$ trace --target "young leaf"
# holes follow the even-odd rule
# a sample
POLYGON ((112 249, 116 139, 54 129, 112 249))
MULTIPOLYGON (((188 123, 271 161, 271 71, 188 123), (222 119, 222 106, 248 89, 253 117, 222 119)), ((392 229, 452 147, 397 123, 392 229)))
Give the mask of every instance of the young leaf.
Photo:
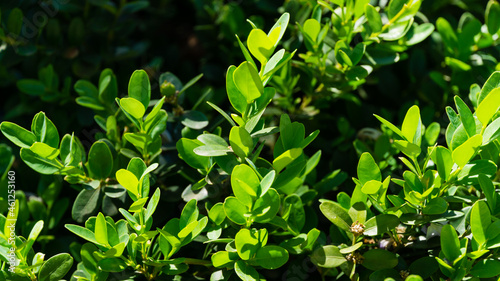
POLYGON ((230 66, 227 71, 226 76, 226 89, 228 97, 229 100, 231 104, 236 110, 237 111, 242 114, 244 113, 247 106, 247 102, 246 98, 240 91, 236 85, 233 77, 234 73, 237 68, 236 66, 230 66))
POLYGON ((96 219, 95 226, 95 231, 94 231, 97 242, 101 245, 109 245, 108 238, 107 226, 106 221, 103 214, 99 213, 96 219))
MULTIPOLYGON (((266 63, 271 56, 275 48, 274 43, 268 36, 265 32, 260 29, 252 29, 248 37, 247 42, 248 48, 251 54, 263 65, 266 63)), ((277 31, 280 32, 280 30, 277 31)))
POLYGON ((500 88, 496 88, 489 92, 489 94, 480 102, 478 107, 476 111, 476 115, 479 120, 483 125, 484 128, 499 109, 500 105, 500 88))
POLYGON ((452 157, 455 163, 461 168, 463 168, 475 154, 477 149, 481 146, 482 142, 482 136, 479 134, 472 137, 465 142, 461 145, 454 149, 452 153, 452 157))
POLYGON ((366 152, 362 154, 358 163, 357 169, 358 179, 359 179, 361 184, 363 185, 367 182, 371 180, 375 180, 381 182, 382 178, 380 170, 378 166, 373 158, 370 153, 366 152))
POLYGON ((459 96, 455 96, 454 100, 461 120, 464 127, 469 137, 475 136, 476 132, 476 125, 475 120, 469 108, 465 103, 459 96))
POLYGON ((249 207, 252 207, 254 202, 258 196, 260 185, 260 181, 257 175, 252 168, 244 164, 242 164, 235 167, 232 172, 231 179, 231 184, 233 192, 236 197, 240 202, 249 207))
POLYGON ((491 215, 487 204, 483 201, 478 201, 473 205, 470 217, 470 221, 471 229, 474 240, 478 242, 479 246, 486 242, 487 238, 485 234, 488 227, 491 223, 491 215))
POLYGON ((58 148, 59 142, 59 135, 57 129, 51 120, 47 118, 44 112, 40 112, 34 116, 31 126, 31 130, 36 137, 37 141, 45 143, 50 146, 54 148, 58 148))
POLYGON ((145 70, 136 70, 132 75, 129 81, 128 89, 128 93, 129 97, 134 99, 138 101, 143 104, 144 110, 148 108, 150 100, 151 92, 151 87, 148 75, 145 70))
POLYGON ((253 146, 253 139, 245 128, 241 127, 233 127, 230 132, 229 137, 229 141, 232 149, 236 155, 241 158, 244 158, 248 156, 252 150, 253 146))
POLYGON ((422 125, 420 117, 420 112, 419 107, 415 105, 410 108, 407 112, 403 122, 402 128, 401 130, 404 137, 411 143, 419 145, 420 144, 420 140, 422 133, 421 129, 422 125))
POLYGON ((257 71, 251 64, 247 62, 243 62, 239 67, 234 70, 233 77, 234 82, 237 88, 240 92, 245 98, 248 105, 254 100, 258 98, 263 94, 264 90, 261 80, 257 71))
POLYGON ((117 181, 131 193, 138 197, 140 197, 138 191, 138 186, 139 182, 137 178, 133 173, 129 171, 124 169, 121 169, 116 172, 116 177, 117 181))
POLYGON ((279 156, 273 161, 273 165, 274 169, 276 169, 277 173, 279 173, 296 159, 299 158, 302 154, 302 148, 293 148, 286 151, 279 156))
POLYGON ((147 206, 146 211, 144 217, 145 221, 148 221, 149 219, 154 213, 158 204, 160 197, 160 188, 157 188, 155 192, 151 198, 147 206))

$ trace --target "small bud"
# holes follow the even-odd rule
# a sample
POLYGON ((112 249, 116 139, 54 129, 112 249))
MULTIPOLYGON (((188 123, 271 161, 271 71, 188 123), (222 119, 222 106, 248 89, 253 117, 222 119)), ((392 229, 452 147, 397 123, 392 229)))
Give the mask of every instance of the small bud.
POLYGON ((171 82, 165 81, 161 84, 160 89, 161 94, 167 97, 169 97, 175 95, 176 91, 176 89, 174 85, 171 82))
POLYGON ((360 253, 354 252, 356 253, 349 253, 346 257, 346 259, 356 264, 362 264, 364 260, 364 258, 360 253))
POLYGON ((351 225, 350 230, 355 236, 359 236, 363 234, 365 226, 357 221, 351 225))
POLYGON ((401 278, 404 280, 410 275, 410 272, 407 270, 401 270, 400 273, 401 278))

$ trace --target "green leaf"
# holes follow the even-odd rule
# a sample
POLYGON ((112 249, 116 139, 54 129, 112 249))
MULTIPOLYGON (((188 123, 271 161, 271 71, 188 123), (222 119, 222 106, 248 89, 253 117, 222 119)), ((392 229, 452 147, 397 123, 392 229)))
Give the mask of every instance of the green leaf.
POLYGON ((382 25, 381 17, 376 8, 369 4, 368 3, 365 7, 365 14, 372 33, 376 33, 381 31, 382 29, 383 23, 382 25))
POLYGON ((234 269, 239 278, 244 281, 256 281, 260 280, 259 277, 259 273, 251 266, 247 264, 244 261, 240 260, 235 263, 234 269))
POLYGON ((116 77, 111 69, 107 68, 102 71, 99 78, 99 94, 98 99, 104 104, 111 105, 115 100, 118 94, 118 87, 116 77))
POLYGON ((407 0, 391 0, 387 8, 387 12, 389 19, 391 19, 397 15, 404 7, 407 2, 407 0))
POLYGON ((423 278, 426 279, 436 272, 439 268, 438 264, 435 258, 427 256, 425 256, 418 259, 411 264, 408 269, 411 273, 416 274, 417 274, 423 278))
POLYGON ((331 201, 323 200, 320 205, 320 209, 323 214, 327 218, 334 224, 341 229, 347 232, 350 232, 350 228, 353 222, 347 211, 341 207, 338 203, 331 201))
POLYGON ((446 200, 440 197, 438 197, 429 201, 426 205, 423 210, 423 214, 430 215, 436 215, 443 214, 448 208, 448 204, 446 200))
POLYGON ((243 158, 249 156, 253 148, 253 139, 245 128, 241 127, 233 127, 230 132, 229 136, 229 140, 231 147, 234 152, 238 157, 243 158))
POLYGON ((273 166, 278 173, 280 172, 286 167, 290 164, 296 159, 301 156, 303 151, 302 148, 294 148, 286 151, 276 158, 273 162, 273 166))
POLYGON ((19 90, 24 93, 33 96, 41 96, 45 94, 45 85, 40 81, 33 79, 20 79, 22 80, 18 80, 16 84, 19 90))
POLYGON ((120 272, 124 271, 127 267, 127 264, 122 259, 118 258, 107 258, 100 260, 97 264, 100 269, 101 270, 105 272, 120 272))
POLYGON ((196 169, 204 170, 208 168, 210 164, 210 158, 205 157, 197 155, 193 150, 198 147, 203 145, 203 143, 197 140, 193 140, 185 138, 182 138, 176 143, 176 147, 180 158, 185 161, 188 165, 196 169))
MULTIPOLYGON (((252 29, 248 37, 247 42, 248 48, 250 52, 261 64, 265 64, 271 56, 274 50, 275 46, 273 40, 271 40, 265 32, 260 29, 252 29)), ((280 34, 281 32, 280 27, 273 32, 273 36, 274 35, 280 34), (278 33, 276 34, 276 30, 278 33)))
POLYGON ((228 152, 232 152, 232 151, 229 147, 225 146, 217 145, 205 145, 194 148, 193 152, 198 155, 201 156, 223 156, 227 155, 228 152))
POLYGON ((499 138, 500 136, 500 118, 497 118, 488 125, 484 131, 483 136, 483 146, 487 145, 488 144, 492 141, 499 138))
POLYGON ((260 97, 264 92, 264 88, 257 71, 251 64, 247 62, 243 62, 233 73, 233 79, 236 86, 242 95, 245 97, 247 104, 250 104, 254 100, 260 97))
POLYGON ((242 203, 248 207, 251 208, 259 193, 260 181, 257 175, 251 167, 244 164, 242 164, 235 167, 232 172, 231 179, 231 184, 233 192, 237 199, 242 203))
POLYGON ((436 164, 438 172, 440 177, 446 181, 449 179, 451 171, 453 166, 453 162, 452 153, 446 148, 442 146, 438 146, 433 149, 433 150, 431 154, 431 158, 434 163, 436 164))
POLYGON ((255 217, 255 221, 259 223, 265 223, 271 221, 275 217, 278 212, 280 208, 280 196, 276 190, 271 187, 264 195, 256 200, 254 207, 251 214, 255 217))
POLYGON ((121 99, 120 100, 120 104, 121 108, 136 119, 138 120, 142 120, 143 115, 144 116, 146 109, 141 102, 136 99, 132 98, 123 98, 121 99))
POLYGON ((190 110, 192 111, 187 111, 182 115, 181 119, 181 123, 185 126, 191 128, 191 129, 200 130, 206 127, 209 123, 209 122, 206 116, 202 113, 198 111, 190 110))
POLYGON ((418 106, 414 105, 408 110, 404 119, 401 131, 406 140, 411 143, 419 145, 422 132, 421 131, 422 123, 420 119, 420 111, 418 106))
POLYGON ((394 140, 394 143, 395 147, 409 157, 416 157, 421 154, 421 150, 419 146, 410 142, 402 140, 394 140))
POLYGON ((478 180, 482 190, 486 198, 486 202, 488 205, 492 213, 495 213, 496 208, 497 204, 497 196, 496 190, 492 182, 487 176, 483 174, 479 174, 478 176, 478 180))
POLYGON ((443 253, 448 260, 453 262, 460 256, 462 255, 459 239, 457 234, 455 230, 452 225, 446 224, 441 230, 440 240, 441 242, 441 248, 443 253))
POLYGON ((357 170, 358 179, 362 185, 371 180, 382 181, 382 178, 380 170, 378 166, 373 158, 370 153, 366 152, 362 154, 358 163, 357 170))
POLYGON ((226 217, 226 215, 224 211, 224 207, 223 203, 219 202, 218 202, 211 208, 208 214, 209 218, 217 225, 223 224, 222 223, 226 217))
POLYGON ((76 198, 72 208, 72 218, 76 221, 80 223, 84 222, 87 218, 96 213, 100 205, 101 193, 101 188, 95 188, 97 189, 90 188, 92 189, 84 189, 80 192, 76 198))
POLYGON ((266 229, 256 230, 258 229, 242 229, 235 235, 235 245, 238 252, 239 257, 243 260, 248 260, 252 258, 256 254, 259 249, 267 243, 267 239, 268 234, 266 229))
POLYGON ((284 265, 289 259, 289 254, 283 247, 272 245, 262 247, 258 250, 255 259, 256 263, 260 266, 266 269, 276 269, 284 265))
POLYGON ((268 37, 272 38, 274 41, 274 47, 276 47, 284 34, 288 25, 290 17, 289 13, 284 12, 270 30, 268 34, 268 37))
POLYGON ((380 235, 393 230, 399 225, 400 221, 398 217, 394 215, 386 214, 380 214, 371 218, 365 222, 365 229, 363 233, 364 235, 373 236, 380 235))
POLYGON ((214 253, 211 257, 211 261, 213 266, 219 268, 221 268, 230 267, 235 261, 231 259, 230 253, 226 251, 221 251, 214 253))
POLYGON ((490 92, 496 88, 500 87, 500 71, 496 71, 492 73, 483 86, 480 93, 478 97, 477 103, 480 105, 484 99, 488 96, 490 92))
POLYGON ((272 185, 276 176, 276 172, 273 170, 272 170, 261 180, 260 187, 260 192, 259 197, 260 197, 264 196, 272 185))
POLYGON ((35 142, 30 148, 31 151, 39 155, 40 157, 49 159, 50 160, 54 160, 59 154, 59 150, 56 148, 51 147, 48 145, 42 142, 35 142))
POLYGON ((127 170, 123 169, 121 169, 116 172, 116 177, 117 181, 131 193, 138 197, 140 197, 138 190, 138 187, 139 181, 135 175, 131 172, 127 170))
POLYGON ((315 42, 317 41, 317 38, 320 31, 321 27, 320 23, 315 19, 309 19, 304 22, 303 29, 305 32, 307 36, 309 36, 312 41, 315 42))
POLYGON ((486 235, 486 231, 488 227, 491 223, 491 215, 487 204, 483 201, 476 201, 473 206, 471 211, 470 218, 471 229, 474 240, 478 242, 479 246, 485 243, 487 239, 486 235))
POLYGON ((245 97, 240 91, 236 85, 234 79, 233 80, 234 73, 237 68, 236 66, 230 66, 227 71, 226 76, 226 87, 228 98, 231 104, 236 110, 237 111, 242 114, 244 113, 247 105, 247 102, 245 97))
POLYGON ((436 27, 442 38, 443 44, 445 47, 446 52, 449 54, 455 54, 458 48, 458 39, 456 34, 454 30, 446 19, 445 19, 441 17, 437 19, 436 23, 436 27))
POLYGON ((160 196, 160 188, 157 188, 150 200, 147 206, 146 211, 144 215, 144 220, 147 222, 149 219, 154 213, 159 202, 160 196))
POLYGON ((362 265, 367 268, 374 271, 378 270, 394 268, 398 264, 398 260, 397 256, 393 253, 382 249, 373 249, 368 251, 363 254, 364 258, 362 265))
POLYGON ((93 84, 86 80, 79 80, 75 83, 74 87, 75 91, 82 97, 88 97, 94 99, 98 99, 98 91, 96 87, 93 84))
POLYGON ((38 280, 43 281, 58 281, 64 278, 64 277, 68 272, 71 268, 73 263, 73 259, 70 254, 65 253, 61 253, 54 256, 49 259, 44 263, 40 269, 38 276, 38 280))
POLYGON ((418 25, 414 23, 412 27, 409 31, 406 36, 408 38, 406 41, 406 45, 408 46, 412 46, 420 43, 430 36, 434 31, 435 29, 434 25, 431 23, 425 23, 418 25))
POLYGON ((452 157, 455 163, 461 168, 463 168, 475 154, 478 148, 481 146, 482 142, 482 136, 479 134, 470 138, 465 142, 461 145, 454 149, 452 153, 452 157))
POLYGON ((203 73, 201 73, 190 80, 185 84, 179 92, 179 95, 186 91, 189 88, 193 85, 200 79, 203 77, 203 73))
POLYGON ((105 142, 101 141, 96 141, 92 146, 89 152, 88 161, 89 169, 92 173, 97 179, 104 179, 108 178, 111 173, 113 169, 113 157, 111 152, 108 146, 105 142))
POLYGON ((95 227, 95 231, 94 231, 97 242, 102 245, 109 245, 108 239, 108 235, 106 221, 103 214, 99 213, 96 219, 95 227))
POLYGON ((230 196, 225 199, 224 204, 224 209, 226 214, 229 219, 235 223, 240 225, 244 225, 246 223, 246 219, 245 215, 248 211, 247 207, 243 204, 235 197, 230 196))
POLYGON ((497 33, 500 28, 500 4, 496 1, 489 1, 486 8, 485 15, 485 20, 488 31, 489 34, 493 35, 497 33))
POLYGON ((382 187, 382 182, 375 180, 370 180, 365 183, 362 188, 361 191, 366 194, 376 194, 382 187))
POLYGON ((148 74, 143 70, 137 70, 133 72, 133 73, 129 81, 128 90, 128 94, 130 98, 133 98, 143 104, 144 110, 149 106, 151 91, 150 80, 149 82, 148 74))
POLYGON ((135 213, 140 212, 142 211, 144 206, 148 199, 148 197, 144 197, 144 198, 137 199, 134 203, 132 203, 128 210, 130 212, 135 213))
POLYGON ((60 141, 59 136, 57 129, 51 120, 47 118, 44 112, 40 112, 34 116, 31 126, 31 130, 36 137, 37 141, 45 143, 54 148, 58 148, 59 142, 60 141))
POLYGON ((33 227, 30 232, 29 236, 27 240, 23 246, 21 251, 24 256, 27 256, 33 245, 37 239, 43 228, 44 224, 43 220, 39 220, 33 227))
POLYGON ((476 115, 480 122, 485 126, 488 124, 491 119, 495 114, 500 106, 500 88, 497 88, 490 91, 486 97, 480 102, 478 107, 476 111, 476 115))
POLYGON ((348 254, 354 252, 360 248, 363 244, 363 242, 361 241, 351 246, 344 248, 340 249, 340 253, 344 254, 348 254))
POLYGON ((470 274, 475 277, 480 278, 495 278, 499 276, 500 274, 500 261, 496 259, 484 259, 479 261, 478 262, 478 263, 474 265, 470 271, 470 274))
POLYGON ((476 132, 476 125, 475 120, 468 106, 463 101, 459 96, 455 96, 454 100, 461 120, 464 127, 469 137, 475 136, 476 132))
POLYGON ((12 33, 18 36, 21 32, 23 23, 23 14, 22 10, 16 7, 10 11, 10 13, 7 19, 7 30, 12 33))
POLYGON ((405 138, 401 130, 391 123, 385 119, 375 114, 374 115, 380 122, 386 126, 391 130, 402 138, 404 139, 405 138))
POLYGON ((52 160, 42 157, 28 149, 24 148, 21 148, 20 156, 23 161, 31 168, 39 173, 48 175, 56 173, 60 171, 63 167, 61 163, 57 162, 57 160, 52 160))
POLYGON ((192 199, 185 205, 182 211, 179 221, 179 228, 182 229, 184 228, 193 222, 198 220, 199 212, 198 208, 197 207, 197 201, 196 199, 192 199))
POLYGON ((332 268, 340 266, 347 261, 344 257, 340 252, 339 247, 331 245, 326 246, 319 247, 311 254, 311 262, 316 265, 320 267, 327 268, 332 268))
POLYGON ((16 145, 22 148, 30 148, 37 140, 35 135, 31 132, 13 123, 4 121, 0 125, 0 129, 4 135, 6 137, 16 145))

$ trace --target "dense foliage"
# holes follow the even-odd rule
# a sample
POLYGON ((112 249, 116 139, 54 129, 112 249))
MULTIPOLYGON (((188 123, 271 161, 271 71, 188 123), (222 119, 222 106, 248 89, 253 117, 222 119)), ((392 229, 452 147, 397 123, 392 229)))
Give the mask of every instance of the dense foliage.
POLYGON ((497 43, 500 35, 500 5, 497 1, 345 0, 289 0, 276 4, 272 1, 83 1, 7 1, 0 6, 0 89, 5 93, 0 127, 5 143, 0 144, 0 280, 498 280, 500 273, 500 204, 498 185, 500 157, 500 76, 497 43))

